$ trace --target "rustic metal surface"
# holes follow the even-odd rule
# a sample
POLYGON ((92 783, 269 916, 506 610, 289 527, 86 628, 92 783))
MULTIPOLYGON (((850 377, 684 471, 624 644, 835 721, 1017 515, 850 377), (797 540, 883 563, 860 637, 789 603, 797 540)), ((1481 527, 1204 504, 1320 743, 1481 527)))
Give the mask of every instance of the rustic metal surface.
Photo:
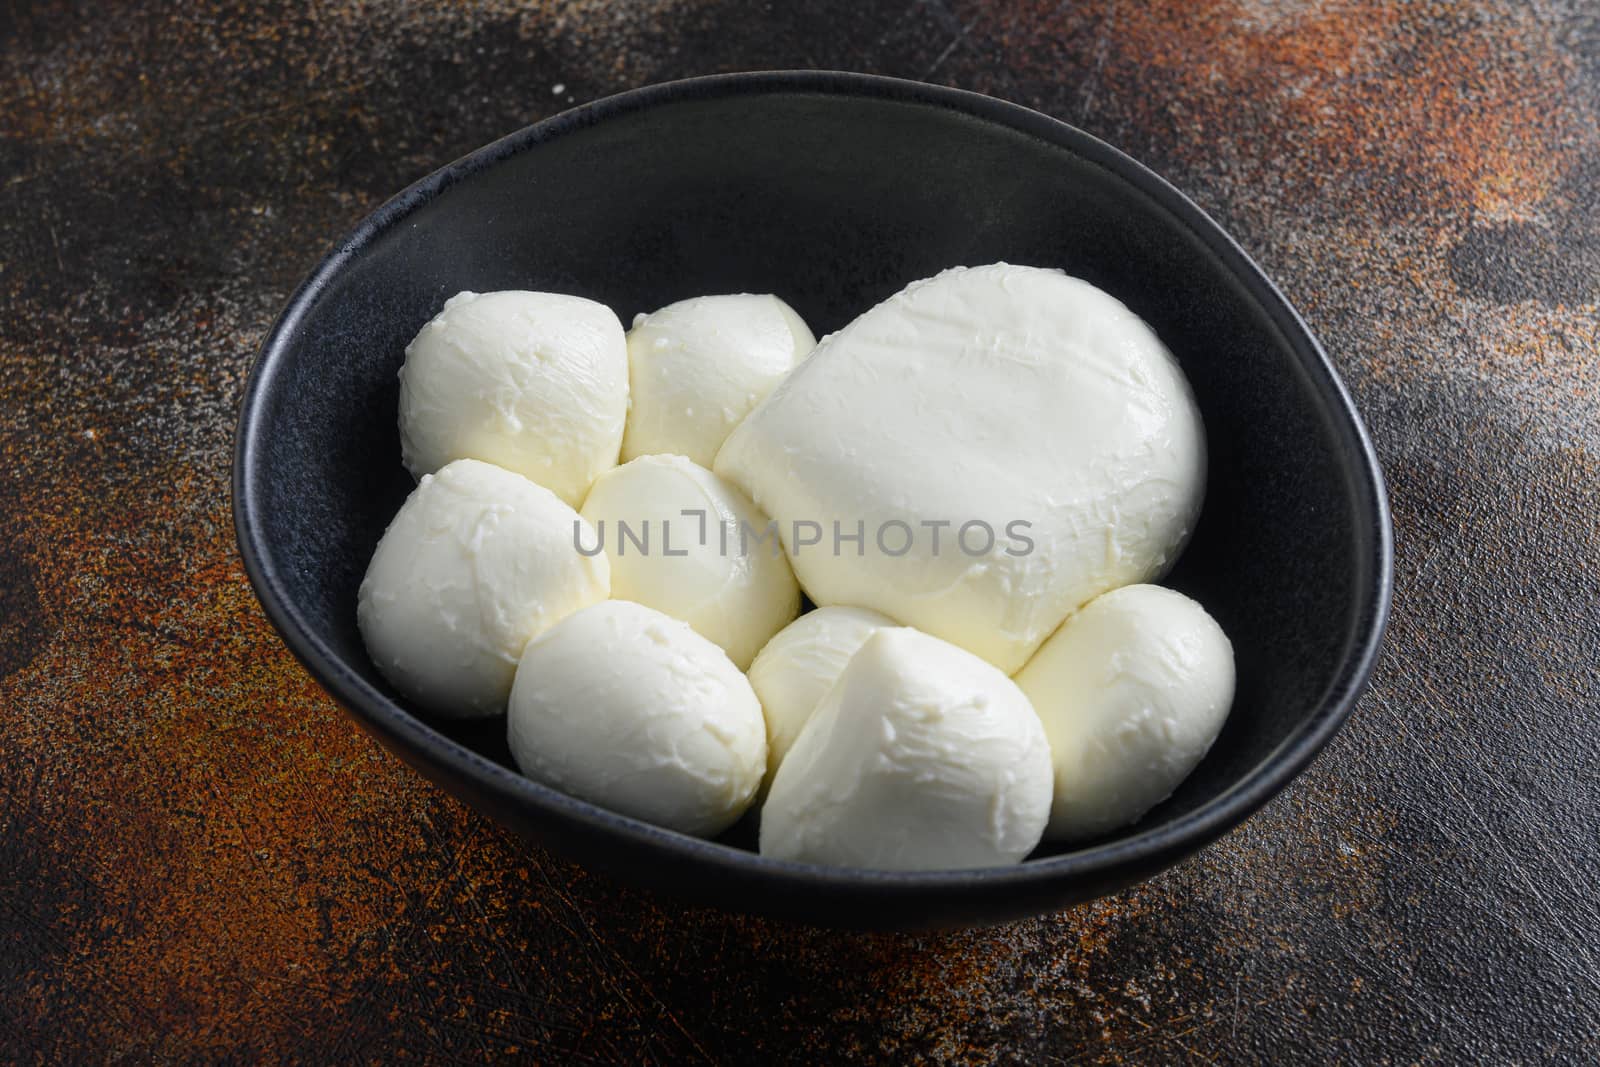
POLYGON ((1600 1026, 1600 369, 1600 29, 1593 4, 1569 3, 966 2, 772 4, 770 11, 726 0, 473 7, 331 0, 275 15, 209 0, 167 6, 15 4, 0 12, 0 1035, 0 1059, 462 1059, 802 1061, 925 1057, 943 1062, 1587 1060, 1600 1026), (1317 765, 1245 827, 1177 870, 1116 898, 1033 922, 934 938, 845 935, 680 908, 542 855, 438 792, 379 750, 303 675, 263 619, 235 558, 226 495, 232 419, 252 354, 277 308, 329 241, 389 193, 456 155, 574 101, 695 72, 811 65, 885 72, 991 92, 1077 123, 1151 163, 1239 236, 1321 334, 1367 416, 1391 481, 1399 555, 1394 623, 1373 690, 1317 765))

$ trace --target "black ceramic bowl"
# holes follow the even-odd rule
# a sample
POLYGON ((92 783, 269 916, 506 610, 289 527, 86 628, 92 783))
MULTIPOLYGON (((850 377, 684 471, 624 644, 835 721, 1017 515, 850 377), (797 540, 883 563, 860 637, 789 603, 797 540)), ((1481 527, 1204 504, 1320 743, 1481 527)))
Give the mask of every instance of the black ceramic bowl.
POLYGON ((1282 296, 1221 229, 1159 177, 1100 141, 1040 114, 982 96, 914 83, 839 73, 770 73, 707 78, 650 87, 589 104, 517 132, 431 175, 384 205, 335 248, 295 294, 262 348, 242 405, 234 473, 234 515, 243 559, 266 612, 313 675, 387 746, 440 785, 504 823, 573 858, 700 901, 836 925, 903 927, 986 922, 1035 913, 1105 894, 1163 869, 1233 828, 1289 782, 1338 729, 1364 684, 1380 641, 1390 595, 1391 536, 1380 472, 1356 412, 1317 342, 1282 296), (575 293, 609 304, 623 319, 694 294, 774 291, 796 307, 820 337, 910 282, 953 265, 997 261, 1061 267, 1109 291, 1150 322, 1183 364, 1204 415, 1211 457, 1208 497, 1195 537, 1168 582, 1207 606, 1232 638, 1237 654, 1237 702, 1211 754, 1173 796, 1125 833, 1004 869, 914 874, 819 868, 765 860, 749 850, 748 826, 725 841, 699 841, 613 814, 524 779, 510 766, 500 724, 450 729, 412 714, 373 669, 356 630, 357 587, 376 542, 412 484, 399 462, 396 373, 406 343, 455 291, 520 288, 575 293))

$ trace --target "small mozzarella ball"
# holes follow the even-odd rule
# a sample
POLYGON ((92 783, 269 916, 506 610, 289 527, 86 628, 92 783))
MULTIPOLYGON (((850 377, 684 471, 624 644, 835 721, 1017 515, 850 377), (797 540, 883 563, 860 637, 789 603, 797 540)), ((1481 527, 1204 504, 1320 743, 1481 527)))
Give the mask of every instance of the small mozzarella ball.
POLYGON ((617 600, 592 606, 569 617, 527 645, 509 701, 508 740, 516 764, 531 778, 617 812, 692 835, 712 837, 736 821, 752 801, 765 769, 766 745, 760 705, 747 680, 720 649, 681 622, 640 604, 617 600))
POLYGON ((408 346, 400 375, 400 429, 403 461, 415 478, 434 471, 455 459, 472 458, 502 466, 552 490, 572 507, 578 506, 595 478, 617 464, 628 407, 627 347, 620 322, 608 308, 594 301, 562 294, 507 291, 482 294, 463 292, 450 299, 408 346))
POLYGON ((576 512, 549 491, 516 474, 476 460, 458 460, 421 479, 381 538, 359 590, 357 620, 366 646, 379 671, 402 693, 436 715, 458 718, 486 717, 503 712, 519 658, 529 640, 572 613, 609 596, 609 565, 604 557, 585 558, 576 549, 575 538, 594 538, 576 512))
POLYGON ((877 630, 866 640, 802 730, 774 778, 761 818, 761 855, 816 864, 891 870, 938 870, 1018 863, 1038 844, 1052 804, 1050 753, 1038 718, 1017 686, 995 667, 946 642, 907 627, 877 630))
POLYGON ((663 452, 682 455, 705 467, 710 467, 723 441, 733 429, 817 343, 803 320, 785 302, 772 295, 735 294, 700 297, 678 302, 636 319, 627 339, 632 399, 622 451, 623 460, 663 452))
POLYGON ((766 644, 749 668, 749 678, 766 714, 769 755, 768 783, 817 706, 838 679, 852 657, 876 630, 900 625, 885 615, 863 608, 829 606, 806 613, 783 629, 766 644))
POLYGON ((747 669, 758 650, 799 612, 799 586, 774 534, 765 536, 769 521, 741 490, 682 456, 657 455, 633 460, 598 478, 581 511, 594 527, 610 558, 613 596, 641 603, 688 622, 694 629, 723 648, 740 670, 747 669))
POLYGON ((1105 594, 1090 602, 1050 637, 1015 679, 1040 716, 1050 742, 1055 769, 1054 803, 1046 838, 1059 841, 1081 840, 1133 823, 1175 790, 1210 749, 1230 710, 1236 684, 1232 646, 1222 630, 1200 605, 1179 593, 1154 585, 1131 585, 1105 594))

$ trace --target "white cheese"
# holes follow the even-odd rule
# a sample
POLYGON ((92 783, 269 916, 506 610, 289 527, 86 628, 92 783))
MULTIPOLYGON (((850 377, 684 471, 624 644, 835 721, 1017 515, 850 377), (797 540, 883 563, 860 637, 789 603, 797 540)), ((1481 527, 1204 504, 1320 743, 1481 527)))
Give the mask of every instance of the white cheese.
POLYGON ((1232 647, 1222 630, 1200 605, 1178 593, 1156 586, 1135 584, 1100 596, 1067 621, 1015 678, 1041 717, 1051 746, 1055 771, 1054 803, 1047 838, 1068 841, 1102 834, 1133 822, 1171 794, 1210 749, 1230 710, 1236 683, 1232 647))
POLYGON ((875 631, 860 648, 803 729, 774 777, 760 820, 761 855, 815 864, 891 870, 939 870, 1017 863, 1038 844, 1052 804, 1050 755, 1039 719, 1017 686, 993 666, 936 638, 906 627, 875 631))
POLYGON ((1150 329, 1114 297, 1058 271, 998 264, 954 269, 908 287, 826 338, 730 436, 716 459, 715 470, 747 491, 793 541, 801 523, 817 523, 824 543, 794 553, 793 566, 806 592, 818 603, 871 607, 976 653, 1007 671, 1015 671, 1068 614, 1101 592, 1162 574, 1183 545, 1200 507, 1204 478, 1204 436, 1194 399, 1173 357, 1150 329), (865 551, 833 538, 865 533, 865 551))
POLYGON ((359 591, 357 618, 367 649, 379 671, 403 694, 428 711, 445 717, 483 717, 503 712, 519 657, 530 639, 573 612, 609 596, 609 569, 605 557, 585 558, 574 548, 574 524, 583 520, 551 492, 516 474, 475 460, 458 460, 421 479, 379 541, 359 591))
POLYGON ((632 403, 622 449, 623 460, 651 454, 680 454, 708 468, 727 435, 813 347, 816 340, 802 319, 783 301, 772 295, 734 294, 701 297, 681 301, 637 318, 627 338, 632 403))
POLYGON ((547 293, 510 291, 481 294, 463 292, 450 299, 408 346, 400 375, 400 430, 403 462, 416 478, 459 458, 473 458, 496 464, 548 488, 576 508, 596 476, 617 464, 628 407, 628 372, 625 336, 615 314, 603 305, 579 297, 547 293))
POLYGON ((740 489, 683 457, 659 455, 637 458, 598 478, 582 509, 610 558, 613 596, 647 605, 682 620, 724 649, 740 670, 747 668, 760 648, 798 613, 800 592, 791 567, 774 537, 755 543, 769 521, 740 489))
POLYGON ((773 637, 755 658, 749 669, 749 678, 766 714, 769 757, 768 784, 809 718, 861 646, 876 630, 900 625, 888 617, 867 609, 832 605, 805 613, 773 637))
POLYGON ((760 783, 767 759, 761 708, 747 680, 720 649, 681 622, 640 604, 613 600, 577 612, 527 645, 510 698, 508 740, 515 761, 528 777, 620 813, 689 834, 712 837, 730 825, 747 809, 760 783))

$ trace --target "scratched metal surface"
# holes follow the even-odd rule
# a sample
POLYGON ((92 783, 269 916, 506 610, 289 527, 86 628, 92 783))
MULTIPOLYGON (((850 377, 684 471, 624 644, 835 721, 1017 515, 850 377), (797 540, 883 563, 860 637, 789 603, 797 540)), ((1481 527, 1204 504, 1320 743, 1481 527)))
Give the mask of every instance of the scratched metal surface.
POLYGON ((328 0, 276 15, 204 0, 172 6, 8 4, 0 18, 0 1058, 34 1061, 125 1059, 697 1061, 1167 1062, 1171 1061, 1526 1062, 1587 1059, 1600 1026, 1600 315, 1600 30, 1592 3, 1335 2, 895 3, 572 2, 521 9, 328 0), (263 619, 234 555, 226 495, 232 419, 252 354, 279 305, 329 242, 389 193, 456 155, 568 104, 647 82, 722 70, 814 65, 918 77, 996 94, 1077 123, 1147 161, 1196 198, 1269 270, 1322 336, 1367 416, 1391 481, 1399 553, 1394 624, 1372 692, 1316 766, 1244 828, 1168 875, 1098 904, 998 929, 932 937, 843 935, 689 909, 611 883, 530 848, 432 788, 380 751, 300 671, 263 619))

